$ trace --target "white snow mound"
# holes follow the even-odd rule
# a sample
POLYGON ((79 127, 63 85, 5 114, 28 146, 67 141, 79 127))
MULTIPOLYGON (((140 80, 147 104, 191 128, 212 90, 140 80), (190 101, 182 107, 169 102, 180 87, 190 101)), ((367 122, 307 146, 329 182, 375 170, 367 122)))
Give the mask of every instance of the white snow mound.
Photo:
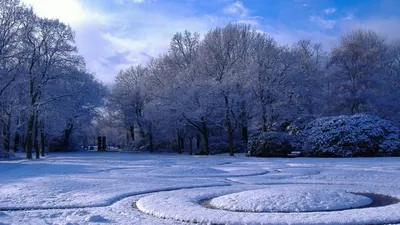
POLYGON ((347 191, 331 190, 326 188, 316 189, 305 189, 293 187, 287 187, 289 188, 275 189, 266 189, 245 191, 222 196, 212 199, 209 203, 211 207, 221 209, 233 211, 256 212, 300 212, 323 211, 339 210, 362 207, 371 204, 372 200, 367 197, 346 192, 347 191))

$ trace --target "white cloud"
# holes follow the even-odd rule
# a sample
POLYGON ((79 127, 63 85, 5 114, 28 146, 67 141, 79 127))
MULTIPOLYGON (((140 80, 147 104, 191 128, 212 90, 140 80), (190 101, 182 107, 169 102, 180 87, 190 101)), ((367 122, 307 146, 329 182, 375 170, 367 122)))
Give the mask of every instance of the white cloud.
POLYGON ((321 43, 324 49, 328 50, 335 45, 338 39, 336 35, 327 34, 323 31, 309 31, 284 27, 265 25, 260 27, 262 32, 274 38, 279 44, 291 46, 291 45, 300 40, 310 40, 316 43, 321 43))
POLYGON ((334 14, 332 13, 336 12, 336 8, 328 8, 324 10, 324 13, 327 14, 334 14))
POLYGON ((135 51, 144 47, 146 46, 145 42, 140 41, 136 41, 132 39, 126 38, 119 38, 109 33, 103 33, 102 35, 103 39, 107 41, 113 46, 113 50, 117 52, 130 51, 128 50, 135 51))
POLYGON ((373 18, 365 20, 359 20, 355 19, 349 20, 343 20, 340 25, 343 32, 348 32, 355 29, 370 29, 375 31, 382 35, 384 35, 388 40, 400 39, 400 30, 395 28, 398 28, 400 23, 400 17, 392 17, 388 18, 373 18))
POLYGON ((83 6, 79 0, 22 0, 23 3, 29 6, 32 6, 35 12, 41 17, 51 18, 54 19, 58 19, 63 22, 75 27, 89 21, 92 22, 105 22, 107 19, 102 15, 87 9, 83 6))
POLYGON ((105 47, 109 43, 101 35, 102 31, 109 29, 113 24, 113 17, 96 11, 92 8, 85 7, 80 0, 22 0, 23 3, 32 7, 38 16, 47 18, 58 19, 62 22, 69 24, 75 32, 76 36, 75 38, 79 53, 84 56, 88 69, 96 74, 97 78, 105 83, 109 83, 113 81, 114 72, 101 63, 102 58, 104 58, 115 53, 105 47))
POLYGON ((247 17, 248 13, 247 7, 246 9, 241 1, 237 1, 233 3, 224 8, 223 11, 225 13, 231 15, 243 17, 247 17))
MULTIPOLYGON (((127 15, 111 14, 101 13, 84 5, 81 0, 22 0, 24 4, 32 6, 34 10, 40 17, 44 17, 58 19, 63 22, 71 25, 76 34, 76 41, 79 51, 85 58, 86 64, 89 70, 95 73, 97 78, 107 84, 114 83, 114 77, 119 70, 127 67, 133 64, 146 63, 150 56, 156 56, 166 49, 172 34, 172 30, 167 34, 161 34, 169 28, 165 26, 163 31, 157 30, 157 26, 151 25, 151 28, 142 27, 137 29, 133 28, 127 28, 125 23, 129 23, 127 15), (124 32, 124 36, 119 34, 124 32), (136 35, 141 32, 140 36, 136 35)), ((132 19, 146 24, 146 19, 149 15, 144 12, 138 17, 132 19)), ((128 0, 132 3, 141 3, 147 0, 128 0)), ((168 20, 168 18, 163 18, 163 22, 168 20)), ((163 26, 161 21, 159 27, 163 26)), ((158 18, 154 15, 153 19, 158 18)), ((178 30, 173 29, 174 32, 178 30)))
POLYGON ((310 16, 309 21, 316 23, 318 26, 324 29, 330 29, 334 28, 334 27, 336 23, 336 21, 334 20, 326 20, 320 17, 316 16, 310 16))
MULTIPOLYGON (((124 13, 122 12, 113 18, 115 26, 108 29, 100 29, 91 35, 96 35, 98 46, 89 46, 87 50, 93 49, 96 53, 86 53, 91 56, 91 60, 87 60, 90 68, 97 73, 99 78, 106 83, 113 83, 114 76, 121 70, 133 65, 142 64, 146 64, 151 57, 155 57, 166 52, 171 39, 176 32, 182 32, 187 29, 192 32, 197 32, 201 34, 205 34, 210 29, 221 24, 225 24, 229 21, 222 18, 211 16, 187 17, 176 14, 170 14, 167 12, 159 11, 150 13, 139 8, 134 8, 124 13)), ((92 41, 86 39, 87 43, 92 41)))

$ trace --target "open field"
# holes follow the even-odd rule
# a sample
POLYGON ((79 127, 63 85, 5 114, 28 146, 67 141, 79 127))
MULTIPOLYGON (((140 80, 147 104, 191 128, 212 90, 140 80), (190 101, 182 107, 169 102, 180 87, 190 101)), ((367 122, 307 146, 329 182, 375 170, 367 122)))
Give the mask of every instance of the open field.
POLYGON ((185 224, 192 222, 211 224, 377 224, 400 223, 400 181, 400 158, 351 158, 347 159, 295 158, 250 158, 242 155, 231 157, 225 155, 209 156, 195 156, 168 154, 128 153, 93 153, 66 153, 54 154, 36 161, 24 160, 0 161, 0 224, 170 224, 185 224))

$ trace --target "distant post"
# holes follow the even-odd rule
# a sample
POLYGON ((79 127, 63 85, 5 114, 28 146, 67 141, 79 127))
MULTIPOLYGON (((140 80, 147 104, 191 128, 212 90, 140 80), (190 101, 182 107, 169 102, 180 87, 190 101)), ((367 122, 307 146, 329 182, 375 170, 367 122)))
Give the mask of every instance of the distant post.
POLYGON ((106 136, 103 136, 102 139, 102 150, 105 151, 106 151, 107 147, 106 138, 106 136))
POLYGON ((102 151, 102 141, 101 136, 98 136, 97 141, 97 151, 102 151))

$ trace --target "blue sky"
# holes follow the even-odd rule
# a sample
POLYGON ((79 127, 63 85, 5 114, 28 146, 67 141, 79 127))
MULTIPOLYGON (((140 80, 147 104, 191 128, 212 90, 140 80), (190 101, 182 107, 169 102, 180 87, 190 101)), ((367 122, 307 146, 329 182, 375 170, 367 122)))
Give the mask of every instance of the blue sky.
POLYGON ((120 69, 124 69, 131 65, 144 64, 151 58, 163 53, 167 50, 169 42, 175 32, 187 30, 204 34, 210 29, 219 26, 223 26, 231 22, 251 23, 255 28, 273 37, 280 43, 289 45, 300 39, 310 39, 316 42, 321 42, 327 50, 336 44, 339 36, 354 29, 361 28, 373 29, 385 36, 390 40, 400 38, 400 0, 262 0, 216 0, 212 1, 200 0, 20 0, 26 4, 31 5, 39 16, 57 18, 66 23, 70 24, 76 32, 76 41, 80 52, 85 58, 89 69, 94 72, 99 79, 107 84, 112 84, 114 77, 120 69))

